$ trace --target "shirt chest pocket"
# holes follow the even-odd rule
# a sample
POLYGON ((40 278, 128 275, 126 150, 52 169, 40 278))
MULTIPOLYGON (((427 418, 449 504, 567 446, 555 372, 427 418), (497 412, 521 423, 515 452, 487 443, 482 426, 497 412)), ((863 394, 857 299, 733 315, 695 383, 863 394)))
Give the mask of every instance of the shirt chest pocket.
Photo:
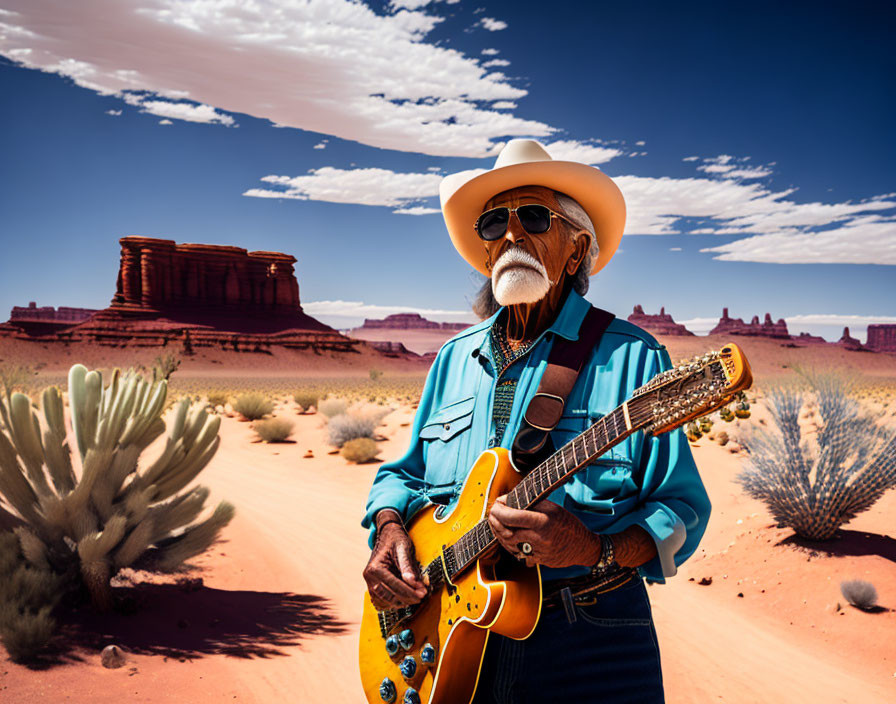
MULTIPOLYGON (((585 468, 579 471, 568 484, 564 485, 567 494, 570 499, 584 508, 591 508, 599 510, 602 502, 607 503, 625 496, 637 488, 631 478, 632 472, 632 462, 624 441, 594 460, 585 468)), ((599 418, 590 416, 585 412, 564 414, 553 433, 553 439, 557 448, 572 440, 589 428, 599 418)))
POLYGON ((425 466, 425 482, 433 489, 455 485, 459 470, 466 476, 466 461, 469 448, 469 439, 475 399, 471 397, 443 404, 431 413, 419 432, 419 437, 423 443, 423 454, 425 466))

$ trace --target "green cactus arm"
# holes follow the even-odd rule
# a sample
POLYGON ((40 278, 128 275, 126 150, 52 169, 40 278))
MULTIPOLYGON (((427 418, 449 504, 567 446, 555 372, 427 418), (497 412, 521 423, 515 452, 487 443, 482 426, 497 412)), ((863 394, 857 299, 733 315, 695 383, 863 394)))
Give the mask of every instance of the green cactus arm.
POLYGON ((234 505, 222 500, 218 505, 211 516, 204 521, 188 528, 179 536, 159 551, 156 558, 159 569, 168 571, 177 567, 187 560, 207 550, 217 539, 221 530, 231 521, 235 513, 234 505))
POLYGON ((30 398, 26 395, 16 391, 11 397, 10 412, 11 427, 10 434, 17 451, 25 466, 29 479, 38 495, 45 495, 53 493, 43 470, 44 458, 43 448, 40 438, 40 427, 36 415, 32 409, 30 398))
POLYGON ((173 495, 188 485, 195 478, 214 456, 220 444, 220 436, 216 436, 211 444, 200 454, 190 460, 186 460, 175 470, 158 483, 157 500, 163 500, 173 495))
POLYGON ((112 560, 116 570, 133 564, 150 546, 153 533, 153 518, 146 515, 130 532, 115 551, 112 560))

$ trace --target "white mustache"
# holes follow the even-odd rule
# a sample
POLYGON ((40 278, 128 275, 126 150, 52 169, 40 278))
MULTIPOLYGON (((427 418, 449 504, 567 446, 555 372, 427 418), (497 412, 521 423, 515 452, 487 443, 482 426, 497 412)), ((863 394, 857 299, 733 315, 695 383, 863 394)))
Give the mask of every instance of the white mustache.
POLYGON ((492 275, 493 280, 497 281, 508 267, 523 266, 536 270, 540 274, 554 286, 554 282, 550 280, 546 269, 543 264, 526 251, 518 247, 513 247, 500 256, 494 267, 492 275))

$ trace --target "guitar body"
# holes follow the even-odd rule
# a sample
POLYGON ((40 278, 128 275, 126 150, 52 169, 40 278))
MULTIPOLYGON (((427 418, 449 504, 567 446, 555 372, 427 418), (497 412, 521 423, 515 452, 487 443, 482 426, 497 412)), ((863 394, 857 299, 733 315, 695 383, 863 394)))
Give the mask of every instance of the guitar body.
MULTIPOLYGON (((361 626, 359 656, 362 683, 368 703, 391 701, 381 695, 381 685, 386 677, 394 684, 396 702, 402 703, 409 687, 418 693, 419 701, 430 704, 468 704, 475 693, 484 652, 490 630, 515 639, 525 639, 532 633, 538 621, 542 599, 540 571, 492 550, 464 572, 431 592, 412 615, 384 633, 376 611, 365 591, 361 626), (386 648, 386 637, 407 631, 413 633, 413 644, 406 649, 402 644, 391 657, 386 648), (421 659, 421 651, 428 643, 434 650, 434 663, 428 664, 421 659), (400 666, 404 660, 406 675, 409 669, 416 669, 410 677, 403 676, 400 666), (406 659, 413 658, 413 668, 406 659)), ((457 502, 450 512, 437 516, 438 506, 430 506, 417 513, 408 526, 408 533, 415 547, 417 560, 424 565, 438 559, 444 546, 450 545, 487 515, 487 510, 494 501, 517 485, 521 478, 510 463, 507 450, 495 448, 480 455, 469 474, 457 502)))

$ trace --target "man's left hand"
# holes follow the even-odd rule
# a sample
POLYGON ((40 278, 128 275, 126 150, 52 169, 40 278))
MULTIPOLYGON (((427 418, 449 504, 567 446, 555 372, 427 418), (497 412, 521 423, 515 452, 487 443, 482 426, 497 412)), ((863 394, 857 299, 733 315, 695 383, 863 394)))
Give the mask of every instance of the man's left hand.
POLYGON ((524 510, 506 506, 506 495, 497 498, 489 511, 488 520, 493 533, 501 545, 513 555, 522 559, 520 543, 530 543, 533 552, 524 558, 528 567, 538 564, 550 567, 565 567, 571 565, 592 565, 599 559, 601 547, 599 536, 593 533, 574 515, 554 502, 545 499, 524 510))

